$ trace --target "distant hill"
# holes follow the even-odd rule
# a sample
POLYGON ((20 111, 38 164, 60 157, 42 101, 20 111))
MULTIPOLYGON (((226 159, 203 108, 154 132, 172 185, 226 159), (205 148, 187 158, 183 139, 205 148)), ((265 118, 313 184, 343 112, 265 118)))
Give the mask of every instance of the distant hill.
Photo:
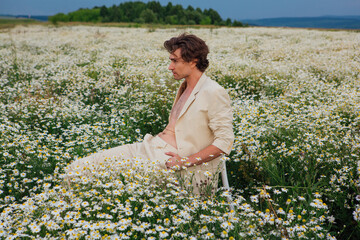
POLYGON ((0 18, 9 18, 13 19, 15 18, 20 19, 18 18, 25 19, 32 19, 40 21, 48 21, 48 17, 50 16, 41 16, 33 15, 35 16, 29 15, 7 15, 3 14, 5 15, 0 14, 0 18))
POLYGON ((255 26, 263 26, 286 27, 309 28, 314 28, 337 29, 360 29, 360 16, 325 16, 321 17, 297 17, 275 18, 271 18, 251 20, 240 20, 244 23, 255 26))

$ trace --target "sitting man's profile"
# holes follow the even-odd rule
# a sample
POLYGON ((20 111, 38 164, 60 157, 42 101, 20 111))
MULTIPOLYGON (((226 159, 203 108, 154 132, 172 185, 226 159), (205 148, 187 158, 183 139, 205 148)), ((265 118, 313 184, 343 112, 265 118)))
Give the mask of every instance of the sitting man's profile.
POLYGON ((215 175, 220 164, 221 155, 230 153, 234 139, 232 120, 232 112, 230 99, 225 89, 205 75, 205 71, 209 64, 207 57, 209 50, 205 42, 197 36, 190 34, 182 34, 164 42, 164 47, 169 53, 170 64, 168 68, 172 73, 175 80, 184 80, 179 88, 169 116, 169 120, 165 129, 155 136, 146 134, 142 142, 123 145, 96 153, 84 158, 77 159, 68 166, 68 171, 84 169, 89 164, 99 164, 108 158, 119 157, 129 159, 134 158, 147 160, 157 160, 161 168, 179 170, 182 176, 193 174, 193 184, 195 188, 207 180, 206 172, 215 175))

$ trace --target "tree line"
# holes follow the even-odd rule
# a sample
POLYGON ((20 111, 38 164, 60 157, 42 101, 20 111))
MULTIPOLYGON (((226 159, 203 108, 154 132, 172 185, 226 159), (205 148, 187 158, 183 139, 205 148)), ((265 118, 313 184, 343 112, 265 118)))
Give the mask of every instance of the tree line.
POLYGON ((186 8, 179 4, 173 5, 170 1, 166 6, 162 6, 158 1, 151 1, 146 3, 138 1, 135 2, 125 2, 118 5, 114 5, 110 7, 103 6, 90 9, 82 8, 78 10, 67 14, 61 13, 49 17, 49 20, 54 23, 61 22, 118 22, 153 23, 177 25, 209 25, 232 26, 244 26, 241 22, 234 20, 233 22, 229 17, 225 20, 222 19, 218 12, 212 9, 205 9, 195 8, 190 5, 186 8))

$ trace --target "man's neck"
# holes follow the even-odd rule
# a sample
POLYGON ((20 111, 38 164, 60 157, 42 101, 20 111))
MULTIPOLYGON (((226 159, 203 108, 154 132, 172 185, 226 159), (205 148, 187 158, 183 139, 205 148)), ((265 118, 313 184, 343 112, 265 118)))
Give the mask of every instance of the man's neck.
POLYGON ((198 70, 194 72, 192 72, 194 73, 185 78, 186 84, 186 88, 189 89, 194 89, 197 83, 201 77, 203 73, 204 72, 202 72, 198 70))

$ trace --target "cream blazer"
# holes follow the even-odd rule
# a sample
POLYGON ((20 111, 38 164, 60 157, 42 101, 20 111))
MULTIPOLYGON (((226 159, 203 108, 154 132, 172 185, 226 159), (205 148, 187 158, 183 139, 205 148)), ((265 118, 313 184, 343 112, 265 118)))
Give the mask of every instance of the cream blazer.
MULTIPOLYGON (((230 98, 225 89, 216 82, 212 80, 203 73, 185 104, 175 124, 175 132, 179 156, 186 157, 198 152, 208 146, 213 145, 217 147, 226 154, 230 153, 234 139, 233 127, 232 122, 233 118, 230 98)), ((220 157, 207 163, 186 169, 191 172, 208 171, 215 173, 218 169, 220 161, 220 157)), ((176 103, 186 87, 186 83, 184 80, 179 89, 174 104, 176 103)))

